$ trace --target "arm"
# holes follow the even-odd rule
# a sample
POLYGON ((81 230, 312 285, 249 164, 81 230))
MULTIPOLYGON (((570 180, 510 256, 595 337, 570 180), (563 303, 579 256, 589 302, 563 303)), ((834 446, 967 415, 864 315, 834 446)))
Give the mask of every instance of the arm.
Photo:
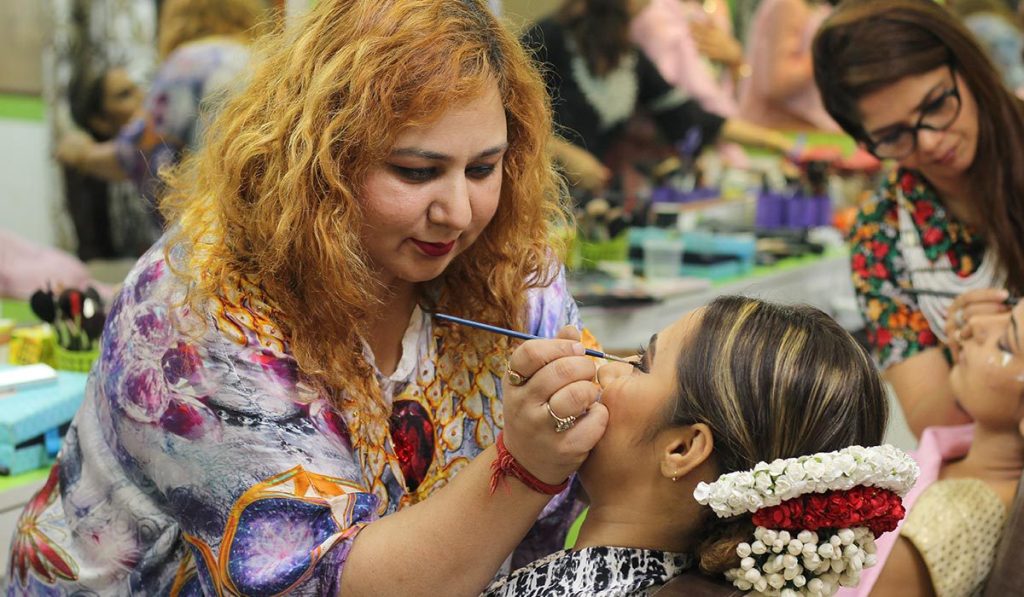
POLYGON ((125 179, 126 175, 118 160, 117 149, 113 141, 97 142, 87 135, 79 132, 72 132, 61 138, 56 151, 57 160, 72 168, 90 176, 110 181, 120 181, 125 179))
POLYGON ((786 155, 795 149, 795 141, 779 131, 767 128, 736 118, 729 118, 724 124, 721 131, 721 137, 725 140, 749 146, 761 147, 773 150, 786 155))
POLYGON ((928 570, 924 561, 912 542, 904 537, 899 537, 896 542, 888 558, 884 563, 884 567, 871 591, 871 597, 930 597, 935 595, 928 570))
POLYGON ((964 424, 971 421, 970 417, 958 407, 949 382, 950 368, 941 348, 931 348, 908 358, 886 369, 883 376, 892 386, 896 394, 909 427, 916 437, 920 437, 925 428, 931 426, 964 424))
POLYGON ((552 155, 557 162, 561 165, 570 184, 595 192, 603 188, 611 177, 611 171, 588 151, 560 137, 552 137, 550 144, 552 155))

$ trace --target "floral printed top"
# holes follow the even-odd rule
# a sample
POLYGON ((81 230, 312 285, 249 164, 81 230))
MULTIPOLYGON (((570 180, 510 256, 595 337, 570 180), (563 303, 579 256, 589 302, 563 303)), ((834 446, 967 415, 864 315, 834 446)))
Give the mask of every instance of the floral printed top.
POLYGON ((122 169, 144 197, 154 205, 159 191, 157 175, 161 167, 178 163, 184 151, 194 148, 201 135, 204 123, 209 120, 211 107, 225 97, 226 92, 234 88, 249 63, 250 51, 245 44, 227 37, 211 37, 182 45, 170 54, 158 70, 145 101, 142 114, 123 127, 115 141, 118 159, 122 169))
POLYGON ((868 338, 875 359, 881 368, 885 369, 929 348, 941 345, 937 331, 925 316, 918 298, 904 290, 913 287, 911 270, 903 253, 898 208, 902 204, 909 214, 920 240, 920 246, 929 264, 935 271, 948 270, 957 277, 965 279, 975 274, 981 267, 986 248, 982 238, 960 223, 944 207, 933 188, 918 173, 901 169, 893 172, 882 186, 874 199, 863 207, 851 232, 851 263, 853 284, 861 310, 865 318, 868 338))
MULTIPOLYGON (((393 375, 377 377, 392 410, 381 445, 357 448, 351 431, 360 413, 334 409, 299 372, 285 336, 274 323, 276 315, 253 283, 227 289, 202 318, 182 302, 185 283, 168 269, 162 240, 139 261, 112 307, 103 339, 101 357, 91 373, 83 406, 75 418, 48 481, 22 513, 12 547, 7 595, 144 595, 333 594, 339 589, 340 577, 354 537, 368 523, 428 497, 494 441, 503 424, 500 380, 510 348, 501 336, 457 351, 445 349, 444 335, 417 309, 403 339, 403 355, 393 375)), ((518 566, 559 549, 580 503, 568 496, 572 489, 552 500, 509 564, 518 566)), ((552 336, 565 324, 578 324, 578 312, 562 277, 549 287, 531 291, 529 333, 552 336)))

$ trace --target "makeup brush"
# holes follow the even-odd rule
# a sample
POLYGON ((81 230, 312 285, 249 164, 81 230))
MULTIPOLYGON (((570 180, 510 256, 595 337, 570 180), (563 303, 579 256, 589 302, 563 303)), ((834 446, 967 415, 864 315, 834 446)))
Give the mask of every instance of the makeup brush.
MULTIPOLYGON (((432 316, 442 321, 466 326, 481 330, 499 334, 523 340, 542 339, 541 337, 474 321, 460 318, 449 315, 436 313, 432 316)), ((635 367, 640 367, 640 363, 591 349, 585 349, 585 354, 594 357, 629 364, 635 367)))
MULTIPOLYGON (((930 296, 954 299, 963 293, 950 291, 927 289, 905 288, 902 291, 915 296, 930 296)), ((1002 302, 1010 307, 1015 306, 1020 301, 1020 297, 1010 296, 1002 302)))

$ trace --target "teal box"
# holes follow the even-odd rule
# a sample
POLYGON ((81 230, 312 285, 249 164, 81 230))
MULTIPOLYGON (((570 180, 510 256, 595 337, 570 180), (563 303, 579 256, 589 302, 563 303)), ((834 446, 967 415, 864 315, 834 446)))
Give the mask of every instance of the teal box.
POLYGON ((69 422, 74 416, 83 401, 88 374, 71 372, 58 371, 57 382, 53 383, 20 389, 13 393, 0 395, 0 448, 7 447, 11 449, 27 441, 38 437, 69 422))
POLYGON ((9 445, 0 445, 0 474, 16 475, 43 467, 51 464, 53 460, 48 454, 45 445, 41 440, 21 447, 9 445))

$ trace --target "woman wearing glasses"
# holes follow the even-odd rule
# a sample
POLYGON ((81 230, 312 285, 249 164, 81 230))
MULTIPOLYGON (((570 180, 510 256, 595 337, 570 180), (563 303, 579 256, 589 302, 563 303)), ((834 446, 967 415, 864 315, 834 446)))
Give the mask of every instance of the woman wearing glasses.
POLYGON ((1024 158, 1024 105, 1005 88, 989 59, 961 23, 931 0, 849 0, 842 3, 819 31, 813 45, 814 74, 829 114, 878 158, 894 160, 899 165, 870 202, 864 205, 851 236, 853 280, 876 359, 896 391, 911 429, 919 436, 925 427, 969 421, 950 388, 949 372, 974 316, 1007 312, 1006 298, 1024 293, 1024 169, 1014 161, 1024 158), (957 299, 931 295, 927 291, 941 291, 957 299))

